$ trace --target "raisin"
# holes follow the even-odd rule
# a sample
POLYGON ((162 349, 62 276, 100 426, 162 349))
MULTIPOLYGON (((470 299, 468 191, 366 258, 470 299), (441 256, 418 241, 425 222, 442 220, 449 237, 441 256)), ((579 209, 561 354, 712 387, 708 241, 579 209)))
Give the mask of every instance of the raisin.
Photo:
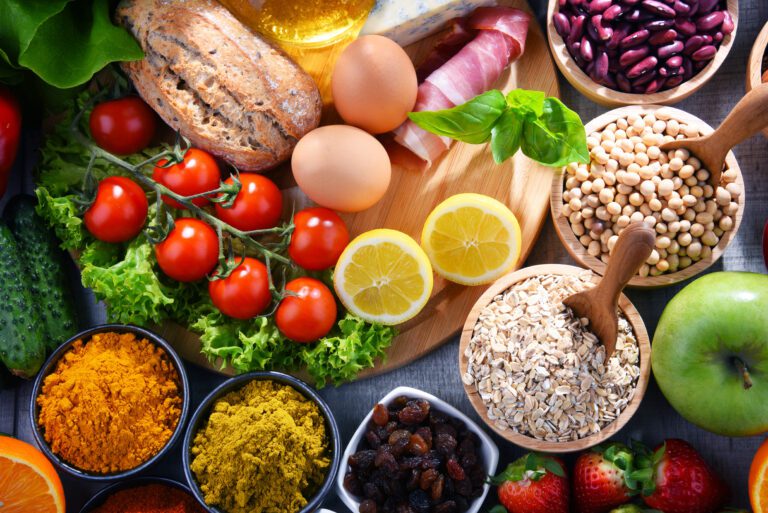
POLYGON ((421 473, 418 469, 413 469, 410 474, 408 480, 406 484, 406 488, 408 491, 412 491, 419 487, 420 482, 421 478, 421 473))
POLYGON ((449 434, 441 433, 437 435, 434 446, 437 451, 441 454, 446 456, 452 455, 456 447, 457 443, 456 439, 449 434))
POLYGON ((404 457, 399 460, 399 466, 401 470, 409 470, 418 468, 422 465, 423 457, 404 457))
POLYGON ((419 513, 427 513, 429 510, 431 505, 429 496, 423 491, 418 489, 410 493, 408 497, 409 504, 413 509, 419 513))
POLYGON ((425 470, 429 468, 437 468, 441 465, 442 461, 440 454, 435 451, 430 451, 423 457, 421 465, 422 470, 425 470))
POLYGON ((432 410, 430 413, 430 423, 433 427, 433 428, 440 424, 447 423, 449 420, 448 416, 444 413, 438 411, 432 410))
POLYGON ((394 455, 388 450, 382 450, 387 446, 382 446, 376 453, 374 463, 377 468, 380 468, 389 474, 395 474, 399 470, 399 466, 396 460, 394 455))
POLYGON ((433 438, 432 431, 429 427, 423 426, 418 428, 415 432, 415 434, 420 436, 424 440, 428 447, 428 449, 432 449, 433 438))
POLYGON ((389 411, 383 404, 378 404, 374 407, 372 415, 372 419, 375 424, 379 426, 385 426, 389 420, 389 411))
POLYGON ((408 447, 408 451, 412 454, 417 455, 421 455, 426 454, 429 448, 423 438, 419 434, 415 434, 410 436, 408 447))
POLYGON ((397 506, 396 510, 396 513, 416 513, 416 511, 407 503, 402 503, 397 506))
POLYGON ((383 500, 383 496, 381 492, 375 484, 371 483, 365 483, 363 486, 363 494, 366 498, 371 499, 377 502, 377 503, 383 500))
POLYGON ((391 407, 396 410, 400 410, 404 408, 409 401, 410 399, 406 396, 397 396, 399 397, 395 398, 390 406, 391 407))
POLYGON ((397 505, 397 500, 393 497, 387 497, 384 502, 381 508, 383 513, 395 513, 397 505))
POLYGON ((469 503, 466 498, 465 498, 461 496, 456 496, 455 500, 458 512, 462 513, 468 510, 469 508, 469 503))
POLYGON ((437 502, 442 498, 444 490, 445 484, 445 478, 441 473, 433 483, 430 489, 430 496, 432 500, 437 502))
POLYGON ((374 426, 374 430, 376 434, 382 441, 382 442, 387 440, 390 433, 387 430, 385 426, 374 426))
POLYGON ((350 493, 354 495, 358 496, 362 495, 362 487, 357 476, 350 472, 345 475, 343 484, 345 489, 350 493))
POLYGON ((458 436, 456 429, 451 425, 446 423, 436 424, 434 429, 436 435, 447 434, 453 438, 457 440, 458 436))
MULTIPOLYGON (((483 466, 479 464, 474 465, 469 467, 467 472, 472 483, 476 487, 482 488, 487 478, 487 474, 483 466)), ((464 469, 467 469, 466 465, 464 469)))
POLYGON ((394 416, 394 420, 391 420, 387 423, 385 427, 385 431, 388 435, 398 429, 399 425, 397 421, 397 415, 395 412, 394 416))
POLYGON ((421 473, 421 476, 419 485, 421 489, 425 491, 429 489, 440 474, 437 470, 433 469, 428 469, 421 473))
POLYGON ((374 462, 377 452, 373 450, 362 450, 364 451, 359 451, 351 455, 348 460, 350 467, 360 470, 364 471, 369 469, 373 466, 374 462))
POLYGON ((395 445, 398 441, 403 440, 410 440, 411 434, 408 430, 402 429, 398 429, 390 434, 388 438, 388 443, 391 445, 395 445))
POLYGON ((360 503, 359 508, 359 513, 377 513, 377 506, 376 502, 370 499, 366 499, 360 503))
POLYGON ((403 424, 412 425, 420 424, 422 422, 428 417, 430 409, 429 402, 422 400, 410 400, 406 405, 398 414, 398 418, 403 424))
POLYGON ((458 480, 454 479, 454 486, 455 492, 459 495, 466 497, 470 497, 472 494, 472 485, 469 479, 464 479, 458 480))
POLYGON ((461 481, 466 480, 466 474, 464 470, 456 459, 457 458, 452 457, 447 460, 446 465, 446 469, 449 476, 456 481, 461 481))
POLYGON ((439 504, 434 507, 434 513, 456 513, 457 509, 457 505, 456 505, 455 501, 449 500, 439 504))
POLYGON ((466 454, 461 457, 461 464, 465 469, 474 467, 477 463, 477 456, 473 453, 469 454, 466 454))
POLYGON ((365 431, 365 439, 369 447, 373 449, 378 449, 381 444, 381 440, 375 432, 371 430, 365 431))
POLYGON ((477 452, 473 440, 469 437, 463 437, 459 442, 457 449, 457 453, 462 456, 471 454, 473 455, 477 452))

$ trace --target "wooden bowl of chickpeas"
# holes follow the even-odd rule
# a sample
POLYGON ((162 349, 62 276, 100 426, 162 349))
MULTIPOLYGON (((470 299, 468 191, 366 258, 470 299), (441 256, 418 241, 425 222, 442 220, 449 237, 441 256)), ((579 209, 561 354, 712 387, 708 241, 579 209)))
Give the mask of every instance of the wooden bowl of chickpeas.
POLYGON ((711 133, 713 128, 696 117, 681 110, 664 106, 625 106, 608 112, 590 121, 585 127, 591 164, 570 164, 552 180, 551 211, 557 233, 571 256, 581 265, 603 276, 612 249, 622 229, 632 222, 645 222, 656 229, 656 245, 650 257, 628 285, 641 288, 661 287, 685 280, 710 267, 721 255, 737 232, 743 215, 745 198, 743 178, 733 153, 728 153, 720 187, 714 188, 708 184, 709 173, 698 159, 685 149, 663 152, 658 147, 665 142, 711 133))

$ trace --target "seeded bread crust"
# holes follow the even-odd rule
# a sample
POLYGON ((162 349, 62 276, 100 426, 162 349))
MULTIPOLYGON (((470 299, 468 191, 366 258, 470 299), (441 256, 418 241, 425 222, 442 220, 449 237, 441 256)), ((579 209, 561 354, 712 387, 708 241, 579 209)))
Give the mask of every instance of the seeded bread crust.
POLYGON ((142 97, 169 125, 191 140, 193 145, 221 157, 243 171, 259 171, 268 169, 289 158, 298 139, 319 125, 322 105, 318 89, 312 78, 283 52, 252 32, 215 0, 122 0, 116 12, 116 20, 134 34, 145 53, 144 59, 122 65, 142 97))

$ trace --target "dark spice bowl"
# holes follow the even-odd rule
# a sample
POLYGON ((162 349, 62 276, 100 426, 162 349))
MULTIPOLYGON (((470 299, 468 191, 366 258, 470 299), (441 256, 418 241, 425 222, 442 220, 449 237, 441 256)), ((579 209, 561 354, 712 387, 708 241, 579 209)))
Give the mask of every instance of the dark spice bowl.
MULTIPOLYGON (((483 460, 483 469, 488 476, 493 476, 496 472, 499 459, 499 452, 497 447, 489 436, 473 421, 463 413, 446 402, 430 394, 411 387, 399 386, 388 393, 377 402, 388 407, 399 397, 405 396, 411 399, 424 400, 430 403, 430 409, 456 419, 464 424, 469 432, 473 433, 479 440, 480 444, 478 451, 483 460)), ((349 459, 360 447, 373 416, 373 409, 375 405, 371 405, 371 409, 364 418, 349 442, 343 455, 344 463, 343 470, 338 474, 336 482, 336 491, 343 502, 352 512, 357 513, 360 509, 360 500, 344 487, 345 475, 350 467, 348 463, 349 459)), ((469 508, 463 513, 478 513, 490 489, 490 483, 486 481, 483 486, 481 495, 469 502, 469 508)))
POLYGON ((214 403, 223 396, 244 386, 251 381, 271 381, 284 385, 290 386, 317 405, 325 420, 326 435, 328 439, 331 456, 331 464, 323 482, 313 496, 309 498, 306 506, 296 513, 311 513, 316 511, 333 487, 335 477, 339 469, 341 461, 341 440, 338 426, 335 418, 328 405, 311 386, 292 376, 277 372, 265 371, 263 372, 253 372, 237 376, 227 380, 212 391, 202 402, 193 415, 187 428, 184 438, 183 462, 185 475, 191 491, 201 504, 211 513, 228 513, 223 510, 206 504, 201 490, 191 469, 192 458, 191 453, 192 442, 197 432, 208 419, 214 403))
POLYGON ((170 479, 157 477, 139 477, 115 483, 101 490, 88 501, 81 509, 79 513, 90 513, 98 507, 103 505, 110 496, 120 491, 148 485, 157 484, 177 489, 187 493, 190 497, 195 498, 187 486, 179 482, 170 479))
POLYGON ((150 467, 167 454, 177 441, 181 438, 186 419, 189 413, 190 395, 188 379, 183 363, 178 355, 168 342, 154 332, 133 325, 113 324, 105 324, 90 328, 79 333, 60 346, 47 360, 38 374, 34 383, 29 411, 35 439, 40 448, 56 467, 73 476, 92 481, 112 481, 133 477, 150 467), (173 434, 159 452, 143 463, 129 470, 107 474, 99 474, 81 470, 70 464, 53 452, 45 440, 43 431, 38 422, 40 408, 37 404, 37 398, 41 391, 45 379, 55 368, 61 357, 70 350, 74 343, 78 340, 88 341, 93 335, 106 332, 125 333, 133 333, 137 339, 145 339, 161 349, 167 354, 179 377, 182 400, 181 414, 173 434))

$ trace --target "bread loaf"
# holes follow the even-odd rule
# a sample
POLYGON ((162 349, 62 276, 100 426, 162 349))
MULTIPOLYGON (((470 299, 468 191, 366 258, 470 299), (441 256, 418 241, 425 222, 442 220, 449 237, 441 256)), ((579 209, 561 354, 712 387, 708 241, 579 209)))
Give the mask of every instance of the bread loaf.
POLYGON ((122 0, 116 12, 117 21, 130 30, 139 42, 145 53, 145 59, 122 64, 140 95, 172 127, 178 130, 196 146, 221 157, 243 171, 261 171, 272 167, 288 158, 299 138, 319 125, 322 104, 318 89, 311 77, 285 54, 240 23, 229 11, 214 0, 122 0))

